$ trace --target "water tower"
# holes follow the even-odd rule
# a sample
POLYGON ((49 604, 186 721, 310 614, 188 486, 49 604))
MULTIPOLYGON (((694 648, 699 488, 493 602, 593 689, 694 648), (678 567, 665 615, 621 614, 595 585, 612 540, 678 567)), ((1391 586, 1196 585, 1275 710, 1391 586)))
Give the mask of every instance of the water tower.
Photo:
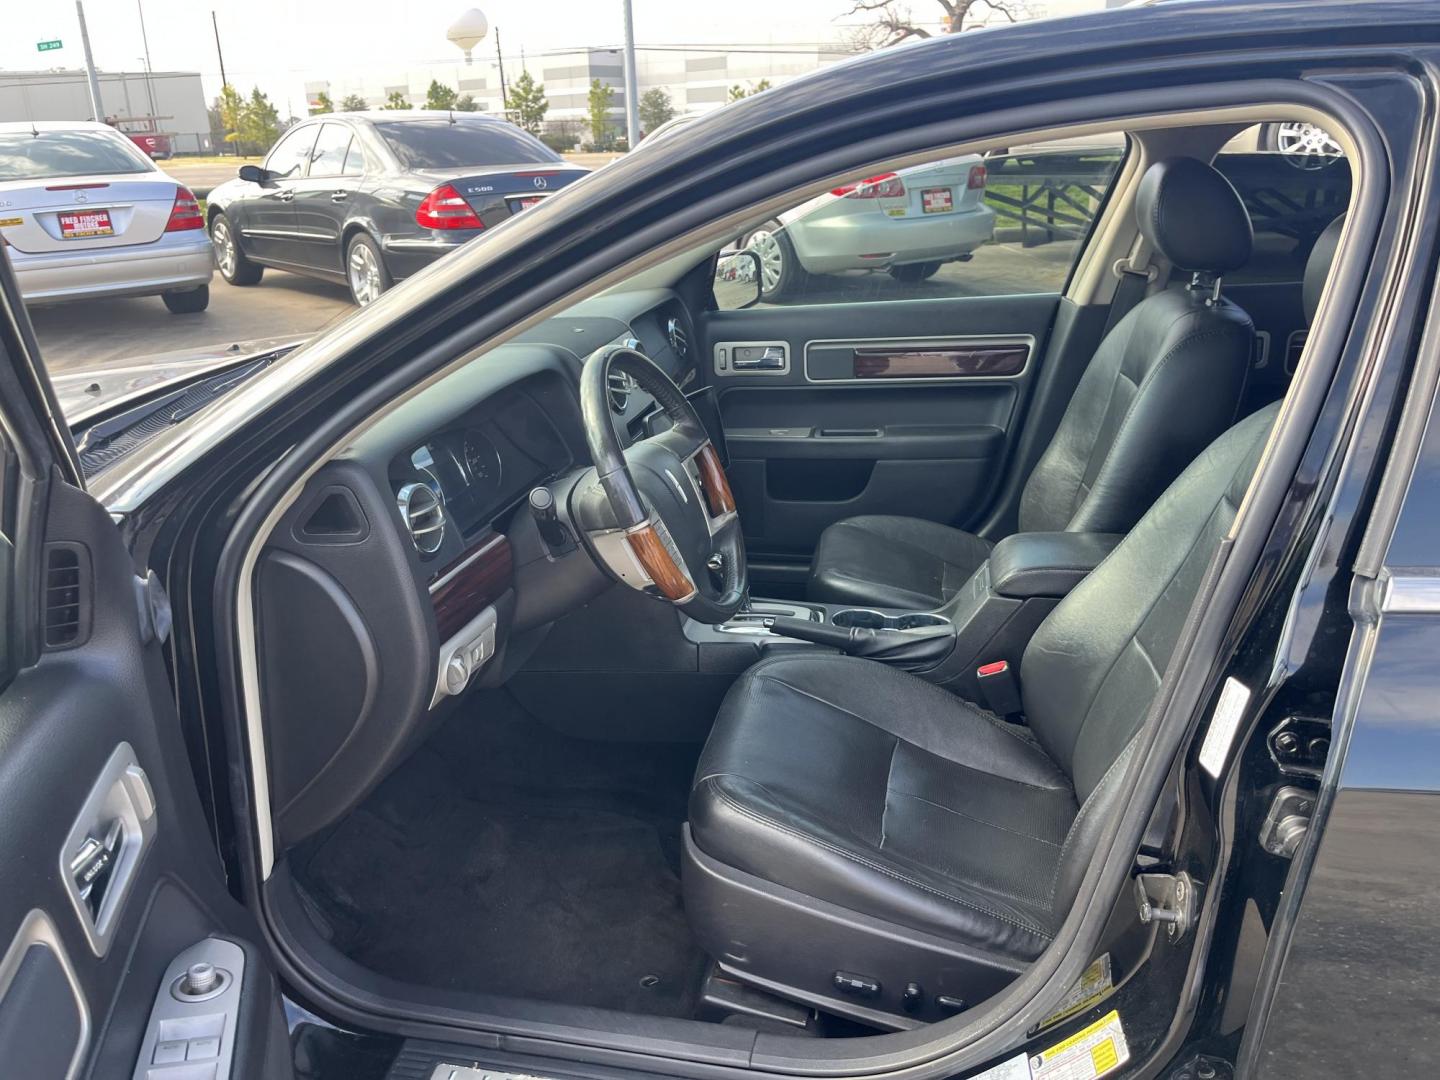
POLYGON ((472 49, 487 36, 489 25, 485 15, 479 9, 471 8, 459 16, 447 31, 447 39, 463 51, 467 65, 472 62, 472 49))

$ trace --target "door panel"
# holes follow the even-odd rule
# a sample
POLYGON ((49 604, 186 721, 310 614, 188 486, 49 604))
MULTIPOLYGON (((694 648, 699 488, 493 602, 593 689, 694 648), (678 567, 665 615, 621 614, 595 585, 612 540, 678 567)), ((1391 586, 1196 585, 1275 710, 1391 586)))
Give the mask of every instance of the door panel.
POLYGON ((83 491, 58 478, 73 453, 64 434, 37 422, 47 408, 58 416, 7 261, 0 253, 0 409, 12 441, 0 446, 6 467, 0 523, 9 557, 0 563, 0 601, 7 631, 0 640, 4 676, 0 678, 0 956, 0 1071, 6 1076, 174 1078, 211 1075, 202 1064, 189 1074, 156 1066, 153 1053, 136 1063, 154 1002, 173 1002, 200 1025, 220 1026, 213 1036, 185 1023, 168 1029, 174 1043, 186 1030, 220 1041, 186 1048, 192 1062, 230 1060, 227 1076, 288 1077, 285 1030, 267 960, 248 942, 260 940, 258 928, 228 891, 188 755, 162 651, 167 620, 159 584, 138 579, 129 552, 109 514, 83 491), (176 997, 165 971, 185 950, 220 937, 247 956, 230 1010, 210 999, 188 1003, 176 997))
POLYGON ((804 568, 823 529, 841 518, 862 514, 900 514, 964 527, 981 521, 997 489, 1025 399, 1060 301, 1055 294, 761 308, 706 313, 700 327, 706 379, 716 387, 731 458, 729 473, 761 582, 788 576, 775 563, 804 568))

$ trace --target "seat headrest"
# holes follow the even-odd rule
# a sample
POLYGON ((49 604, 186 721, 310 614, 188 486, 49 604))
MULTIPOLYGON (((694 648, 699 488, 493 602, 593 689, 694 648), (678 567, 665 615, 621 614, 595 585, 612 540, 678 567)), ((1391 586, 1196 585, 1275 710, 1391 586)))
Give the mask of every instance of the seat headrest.
POLYGON ((1346 215, 1342 213, 1324 229, 1316 241, 1307 260, 1302 283, 1302 306, 1307 323, 1313 323, 1323 289, 1331 269, 1346 215))
POLYGON ((1220 276, 1240 267, 1249 259, 1253 241, 1252 224, 1240 196, 1226 178, 1211 166, 1195 158, 1177 157, 1157 161, 1148 168, 1140 182, 1136 200, 1137 221, 1142 234, 1177 269, 1220 276))

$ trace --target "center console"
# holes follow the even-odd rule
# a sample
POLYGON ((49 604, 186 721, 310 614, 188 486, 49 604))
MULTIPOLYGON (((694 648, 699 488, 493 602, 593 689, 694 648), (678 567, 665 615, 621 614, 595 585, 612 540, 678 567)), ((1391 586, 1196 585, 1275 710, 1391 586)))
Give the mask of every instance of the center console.
POLYGON ((826 648, 899 666, 1002 713, 1015 710, 1013 692, 997 692, 998 679, 982 689, 982 672, 1017 678, 1024 650, 1034 632, 1056 605, 1094 569, 1123 538, 1118 534, 1054 532, 1018 534, 998 542, 989 557, 955 596, 933 611, 912 611, 799 601, 756 600, 725 624, 709 626, 686 619, 685 636, 701 648, 750 642, 758 655, 801 648, 826 648))

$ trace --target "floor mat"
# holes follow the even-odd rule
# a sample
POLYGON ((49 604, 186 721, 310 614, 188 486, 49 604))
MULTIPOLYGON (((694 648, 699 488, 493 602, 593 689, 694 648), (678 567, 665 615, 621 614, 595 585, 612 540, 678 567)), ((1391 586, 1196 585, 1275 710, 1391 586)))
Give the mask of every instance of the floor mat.
POLYGON ((492 692, 451 722, 331 833, 295 855, 296 873, 328 921, 336 947, 361 964, 388 976, 426 985, 673 1016, 692 1015, 705 961, 684 920, 678 874, 680 832, 697 746, 595 743, 560 735, 539 725, 502 692, 492 692))

